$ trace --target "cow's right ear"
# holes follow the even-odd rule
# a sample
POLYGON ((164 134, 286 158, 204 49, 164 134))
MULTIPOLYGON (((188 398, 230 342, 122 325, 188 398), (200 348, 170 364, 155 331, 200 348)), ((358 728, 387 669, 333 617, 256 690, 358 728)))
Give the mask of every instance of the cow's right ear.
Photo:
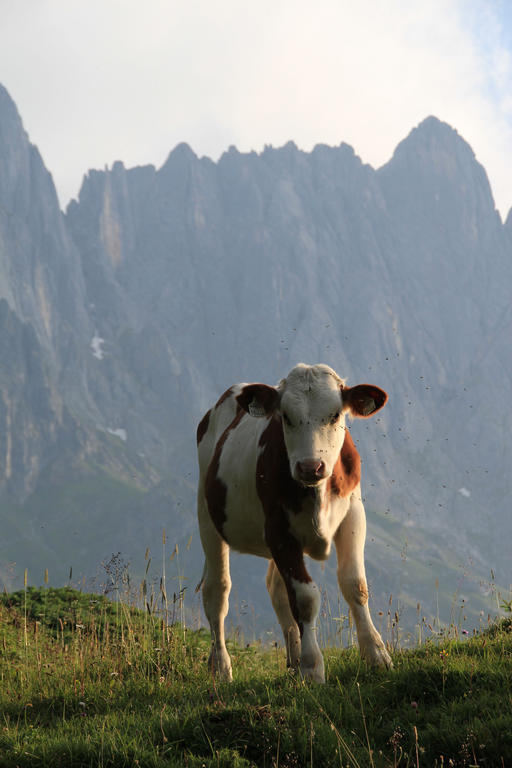
POLYGON ((243 410, 255 417, 265 417, 269 416, 278 408, 280 396, 278 390, 271 386, 264 384, 257 383, 245 385, 242 389, 240 393, 236 396, 236 400, 243 410))

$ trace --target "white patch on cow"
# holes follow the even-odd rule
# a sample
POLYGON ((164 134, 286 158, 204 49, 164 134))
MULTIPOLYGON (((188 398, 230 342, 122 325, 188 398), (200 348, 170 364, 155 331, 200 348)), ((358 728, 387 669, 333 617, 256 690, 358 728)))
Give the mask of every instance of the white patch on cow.
POLYGON ((128 441, 127 440, 127 433, 125 429, 121 428, 113 429, 115 428, 107 428, 106 431, 110 434, 119 438, 124 442, 128 441))
POLYGON ((220 459, 218 477, 226 484, 227 490, 226 496, 224 533, 232 548, 238 551, 265 557, 271 557, 264 535, 264 512, 257 493, 255 469, 260 452, 259 437, 267 426, 267 420, 253 419, 248 416, 241 420, 236 429, 230 432, 224 445, 220 459), (251 515, 243 515, 244 510, 251 510, 251 515), (253 471, 247 472, 247 466, 254 467, 253 471), (250 439, 256 435, 256 439, 250 439))
POLYGON ((291 582, 295 593, 301 619, 305 623, 307 623, 311 630, 315 630, 316 618, 319 612, 321 599, 319 588, 313 581, 308 582, 304 582, 291 578, 291 582))
POLYGON ((462 487, 458 489, 458 491, 459 493, 466 498, 470 498, 471 497, 471 493, 466 487, 462 487))
POLYGON ((105 354, 101 346, 106 343, 104 339, 99 336, 96 332, 90 343, 90 348, 91 346, 93 356, 99 360, 103 359, 105 354))
POLYGON ((316 621, 320 608, 321 598, 318 586, 313 582, 306 583, 300 582, 292 578, 292 585, 295 592, 299 615, 303 628, 303 634, 301 640, 300 670, 305 677, 319 683, 325 682, 324 662, 316 637, 316 621))

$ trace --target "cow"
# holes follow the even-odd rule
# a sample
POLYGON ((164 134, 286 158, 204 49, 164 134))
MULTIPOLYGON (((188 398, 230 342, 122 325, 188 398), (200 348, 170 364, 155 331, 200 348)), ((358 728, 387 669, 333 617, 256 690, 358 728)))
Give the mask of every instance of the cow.
POLYGON ((325 682, 324 660, 316 639, 316 621, 322 598, 305 565, 304 554, 322 562, 328 557, 334 540, 338 563, 338 583, 355 620, 361 656, 372 666, 392 667, 391 659, 370 617, 364 562, 366 522, 360 487, 361 459, 345 423, 347 416, 367 418, 379 411, 389 398, 383 390, 367 383, 349 387, 329 365, 307 365, 300 363, 275 387, 260 383, 238 384, 227 390, 201 420, 197 432, 199 466, 198 521, 206 561, 201 582, 204 608, 211 630, 212 646, 208 665, 221 679, 232 680, 231 660, 225 645, 224 621, 227 614, 230 588, 229 549, 269 559, 266 585, 284 636, 288 666, 314 682, 325 682))

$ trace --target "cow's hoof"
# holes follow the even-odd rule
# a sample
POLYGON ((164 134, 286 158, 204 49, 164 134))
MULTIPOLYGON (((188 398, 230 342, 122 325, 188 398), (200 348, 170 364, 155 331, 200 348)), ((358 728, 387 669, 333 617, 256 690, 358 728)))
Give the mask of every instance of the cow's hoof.
POLYGON ((301 668, 300 672, 304 680, 307 680, 312 682, 321 684, 325 683, 325 675, 323 670, 319 670, 315 668, 311 669, 305 668, 307 669, 301 668))
POLYGON ((366 650, 362 655, 370 667, 382 667, 390 669, 394 667, 390 656, 384 645, 378 645, 366 650))
POLYGON ((307 680, 317 683, 325 683, 325 675, 323 657, 322 657, 313 664, 305 662, 300 663, 300 672, 302 677, 307 680))
POLYGON ((212 652, 209 658, 208 664, 209 668, 215 677, 226 682, 232 682, 232 671, 230 658, 227 654, 223 655, 212 652))

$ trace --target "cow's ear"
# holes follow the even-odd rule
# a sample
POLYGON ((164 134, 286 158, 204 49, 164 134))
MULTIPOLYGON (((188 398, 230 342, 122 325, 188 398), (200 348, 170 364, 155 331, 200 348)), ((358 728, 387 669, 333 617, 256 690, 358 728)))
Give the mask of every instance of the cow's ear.
POLYGON ((279 393, 277 389, 271 386, 264 384, 257 383, 245 385, 242 389, 240 393, 236 396, 236 400, 241 407, 252 416, 257 417, 265 417, 271 415, 277 408, 279 404, 279 393))
POLYGON ((343 409, 348 411, 353 417, 366 418, 370 417, 384 406, 388 399, 387 393, 374 385, 362 384, 352 387, 342 388, 341 392, 343 404, 343 409))

